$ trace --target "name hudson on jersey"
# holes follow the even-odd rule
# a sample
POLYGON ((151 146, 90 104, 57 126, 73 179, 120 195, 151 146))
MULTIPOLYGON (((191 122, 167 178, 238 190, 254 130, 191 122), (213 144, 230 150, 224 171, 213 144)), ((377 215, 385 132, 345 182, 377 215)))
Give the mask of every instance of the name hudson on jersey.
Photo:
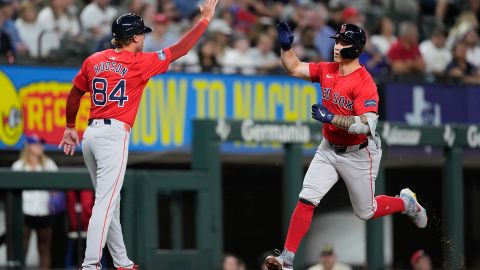
POLYGON ((109 71, 117 73, 121 76, 124 77, 128 71, 128 68, 124 67, 122 64, 114 62, 106 61, 105 62, 101 62, 97 64, 94 66, 95 74, 97 75, 105 71, 109 71))

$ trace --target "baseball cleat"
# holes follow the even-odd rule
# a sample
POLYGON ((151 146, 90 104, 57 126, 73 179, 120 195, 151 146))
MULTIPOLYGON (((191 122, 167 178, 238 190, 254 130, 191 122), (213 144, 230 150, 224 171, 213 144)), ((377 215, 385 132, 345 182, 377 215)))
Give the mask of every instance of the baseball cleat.
MULTIPOLYGON (((265 265, 266 265, 268 270, 293 270, 293 268, 292 264, 287 262, 286 256, 288 256, 286 250, 283 252, 278 256, 271 255, 266 257, 265 261, 265 265)), ((274 252, 278 254, 281 253, 277 250, 274 252)))
POLYGON ((417 198, 415 193, 408 188, 406 188, 401 190, 400 194, 400 198, 404 199, 405 205, 405 210, 403 213, 409 216, 410 220, 419 228, 425 228, 427 225, 428 219, 426 211, 418 202, 417 198))

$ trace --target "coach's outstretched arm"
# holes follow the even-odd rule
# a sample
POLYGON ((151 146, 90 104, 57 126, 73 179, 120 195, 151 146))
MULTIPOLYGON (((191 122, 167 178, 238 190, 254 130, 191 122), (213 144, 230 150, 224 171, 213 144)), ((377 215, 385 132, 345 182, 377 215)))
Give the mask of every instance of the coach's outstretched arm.
POLYGON ((202 16, 199 22, 188 32, 184 35, 180 41, 173 45, 169 48, 172 56, 171 61, 172 62, 185 55, 191 50, 207 28, 208 24, 213 17, 215 12, 215 8, 219 0, 205 0, 204 4, 199 6, 200 11, 202 16))
POLYGON ((63 148, 64 153, 67 155, 74 155, 76 145, 80 145, 78 136, 77 132, 75 128, 75 123, 76 117, 79 109, 81 97, 86 93, 75 86, 72 86, 71 90, 67 99, 66 106, 66 126, 63 137, 59 145, 59 148, 63 148))
POLYGON ((291 48, 294 39, 294 35, 293 35, 289 26, 286 22, 281 22, 277 25, 278 39, 282 49, 281 52, 281 57, 282 63, 287 73, 291 76, 299 78, 310 81, 311 79, 310 77, 309 64, 300 61, 291 48))

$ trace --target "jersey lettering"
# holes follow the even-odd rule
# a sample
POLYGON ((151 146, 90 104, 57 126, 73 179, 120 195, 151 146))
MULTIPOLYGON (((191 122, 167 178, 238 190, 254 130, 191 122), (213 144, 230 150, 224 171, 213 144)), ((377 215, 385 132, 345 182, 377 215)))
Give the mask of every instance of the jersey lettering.
POLYGON ((101 62, 94 65, 95 76, 96 75, 100 73, 107 71, 115 72, 116 73, 123 77, 127 74, 128 70, 128 68, 123 66, 121 63, 117 63, 113 61, 104 61, 106 62, 101 62))
POLYGON ((128 97, 126 94, 126 82, 123 78, 118 82, 107 97, 108 81, 104 78, 98 77, 94 77, 92 81, 92 88, 93 92, 92 97, 92 102, 97 106, 104 106, 108 101, 112 101, 117 102, 118 107, 123 107, 125 102, 128 101, 128 97))
POLYGON ((95 77, 92 81, 92 88, 93 92, 92 97, 93 103, 97 106, 103 106, 106 104, 107 100, 106 94, 107 88, 107 84, 108 84, 105 78, 103 78, 95 77))
POLYGON ((323 94, 322 98, 326 100, 329 100, 330 98, 330 96, 331 88, 323 88, 322 94, 323 94))
POLYGON ((345 99, 344 96, 340 96, 339 100, 338 101, 338 105, 341 107, 343 107, 345 103, 345 99))
POLYGON ((110 94, 109 96, 109 100, 112 101, 117 101, 119 107, 123 107, 125 101, 128 101, 128 96, 125 95, 126 87, 126 83, 125 79, 121 79, 117 84, 110 94))
POLYGON ((337 104, 338 102, 339 94, 336 92, 335 91, 333 98, 332 103, 337 104))
POLYGON ((347 99, 347 103, 344 107, 349 110, 352 111, 353 111, 353 105, 355 103, 351 100, 347 99))
MULTIPOLYGON (((333 98, 332 103, 344 108, 350 111, 353 111, 353 108, 354 102, 346 97, 341 95, 337 92, 336 91, 333 95, 333 98)), ((332 89, 330 88, 322 88, 322 99, 326 100, 330 100, 331 92, 332 89)))

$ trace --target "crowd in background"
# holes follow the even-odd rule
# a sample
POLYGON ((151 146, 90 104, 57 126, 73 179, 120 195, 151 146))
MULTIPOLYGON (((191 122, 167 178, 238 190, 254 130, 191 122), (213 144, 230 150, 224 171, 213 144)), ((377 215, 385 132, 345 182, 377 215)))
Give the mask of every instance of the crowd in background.
MULTIPOLYGON (((376 78, 388 76, 408 77, 421 75, 428 80, 448 79, 455 82, 480 83, 480 51, 479 30, 480 0, 276 0, 221 0, 216 17, 210 24, 206 33, 195 49, 169 67, 174 71, 237 74, 283 74, 279 55, 280 51, 276 37, 276 23, 281 20, 288 22, 294 31, 295 37, 293 49, 302 61, 332 61, 333 40, 329 38, 343 22, 364 26, 368 37, 364 52, 359 59, 376 78)), ((153 26, 154 31, 146 36, 144 51, 156 51, 174 44, 198 19, 198 7, 194 1, 184 0, 129 0, 125 3, 108 0, 21 0, 0 0, 0 31, 1 35, 0 52, 3 62, 14 63, 26 62, 71 65, 77 66, 90 53, 111 47, 111 22, 120 14, 132 12, 143 16, 147 25, 153 26)))

